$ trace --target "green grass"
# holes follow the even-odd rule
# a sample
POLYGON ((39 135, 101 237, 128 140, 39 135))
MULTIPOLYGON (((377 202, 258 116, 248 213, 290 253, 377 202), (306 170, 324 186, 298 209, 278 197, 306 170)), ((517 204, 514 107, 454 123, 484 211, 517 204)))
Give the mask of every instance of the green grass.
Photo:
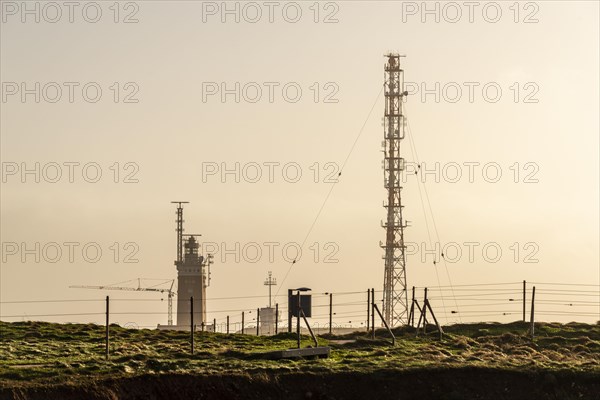
MULTIPOLYGON (((56 324, 40 322, 0 323, 0 386, 11 387, 65 383, 79 384, 105 378, 166 373, 197 374, 258 374, 269 372, 291 373, 298 372, 328 373, 343 372, 370 372, 382 370, 407 370, 421 368, 461 368, 470 366, 497 369, 538 369, 552 371, 564 370, 600 374, 600 325, 576 324, 536 324, 537 337, 532 341, 527 335, 527 325, 522 323, 502 324, 464 324, 445 327, 446 334, 441 342, 435 334, 417 337, 410 327, 394 329, 397 340, 396 346, 392 347, 385 331, 378 331, 376 340, 370 339, 365 333, 319 338, 320 345, 330 345, 332 349, 331 358, 312 360, 268 360, 261 357, 263 352, 296 347, 295 335, 285 333, 269 337, 233 334, 197 333, 195 337, 195 355, 190 354, 189 332, 126 329, 115 325, 111 326, 110 360, 104 360, 104 327, 90 324, 56 324), (355 342, 340 345, 335 343, 335 339, 354 339, 355 342)), ((308 337, 303 337, 303 347, 312 344, 308 337)))

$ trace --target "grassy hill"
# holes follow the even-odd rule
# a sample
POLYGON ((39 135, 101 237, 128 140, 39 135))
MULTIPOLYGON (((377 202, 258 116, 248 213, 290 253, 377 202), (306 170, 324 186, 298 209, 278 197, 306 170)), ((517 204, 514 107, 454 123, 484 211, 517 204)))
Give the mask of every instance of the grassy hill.
MULTIPOLYGON (((266 351, 296 347, 295 335, 285 333, 269 337, 199 333, 195 337, 195 355, 190 354, 189 332, 127 329, 111 325, 111 355, 108 361, 104 359, 104 327, 90 324, 57 324, 38 322, 0 323, 0 399, 135 398, 262 398, 309 398, 337 399, 350 398, 533 399, 600 399, 600 325, 536 323, 536 339, 527 337, 527 325, 522 323, 502 324, 468 324, 447 326, 442 341, 434 334, 416 336, 413 327, 396 328, 397 344, 392 348, 386 331, 378 331, 376 340, 363 333, 319 338, 320 344, 332 347, 331 357, 326 359, 268 360, 261 355, 266 351)), ((312 344, 308 337, 303 337, 303 346, 312 344)))

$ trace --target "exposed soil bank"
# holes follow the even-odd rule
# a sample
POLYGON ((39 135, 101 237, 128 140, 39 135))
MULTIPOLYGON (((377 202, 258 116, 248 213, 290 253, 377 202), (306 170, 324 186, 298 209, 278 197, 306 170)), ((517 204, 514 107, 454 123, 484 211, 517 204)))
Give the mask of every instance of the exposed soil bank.
POLYGON ((598 374, 538 371, 532 372, 503 371, 486 369, 468 368, 464 369, 446 369, 414 371, 382 371, 370 374, 352 373, 324 374, 281 373, 273 374, 268 373, 238 376, 228 375, 193 376, 189 375, 152 375, 103 381, 82 386, 58 385, 39 388, 0 389, 0 399, 31 400, 64 400, 79 399, 101 400, 115 399, 134 400, 208 399, 222 400, 233 399, 386 399, 445 399, 449 400, 470 399, 492 400, 513 399, 541 400, 546 399, 566 400, 573 399, 600 399, 600 380, 598 374))

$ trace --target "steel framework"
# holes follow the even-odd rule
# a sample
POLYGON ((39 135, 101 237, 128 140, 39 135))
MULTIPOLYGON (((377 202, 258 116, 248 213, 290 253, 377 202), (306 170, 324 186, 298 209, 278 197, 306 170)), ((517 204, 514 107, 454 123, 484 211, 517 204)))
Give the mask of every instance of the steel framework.
POLYGON ((394 326, 407 322, 408 312, 408 298, 406 282, 406 266, 404 236, 404 228, 408 225, 403 221, 400 180, 401 173, 404 169, 404 160, 400 155, 400 144, 404 136, 406 122, 403 113, 403 98, 408 94, 404 90, 404 84, 403 71, 400 67, 400 54, 389 53, 384 68, 384 85, 385 101, 384 124, 384 161, 383 165, 385 180, 384 185, 388 193, 387 203, 383 204, 387 211, 387 220, 382 225, 386 230, 386 242, 380 246, 385 249, 385 259, 383 300, 384 318, 389 326, 394 326))
POLYGON ((183 219, 183 208, 182 204, 187 204, 190 202, 184 201, 172 201, 171 203, 178 204, 176 213, 177 217, 176 221, 177 225, 176 229, 177 235, 177 259, 175 262, 176 266, 183 263, 183 231, 184 233, 183 224, 184 220, 183 219))

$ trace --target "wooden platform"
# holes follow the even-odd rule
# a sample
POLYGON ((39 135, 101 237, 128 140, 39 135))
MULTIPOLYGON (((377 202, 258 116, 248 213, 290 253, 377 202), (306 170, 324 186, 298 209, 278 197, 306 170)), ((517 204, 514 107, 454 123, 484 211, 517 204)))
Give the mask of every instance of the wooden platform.
POLYGON ((292 349, 272 351, 264 354, 267 359, 277 359, 300 358, 316 358, 314 357, 323 358, 328 358, 330 353, 331 347, 307 347, 309 348, 292 349))

